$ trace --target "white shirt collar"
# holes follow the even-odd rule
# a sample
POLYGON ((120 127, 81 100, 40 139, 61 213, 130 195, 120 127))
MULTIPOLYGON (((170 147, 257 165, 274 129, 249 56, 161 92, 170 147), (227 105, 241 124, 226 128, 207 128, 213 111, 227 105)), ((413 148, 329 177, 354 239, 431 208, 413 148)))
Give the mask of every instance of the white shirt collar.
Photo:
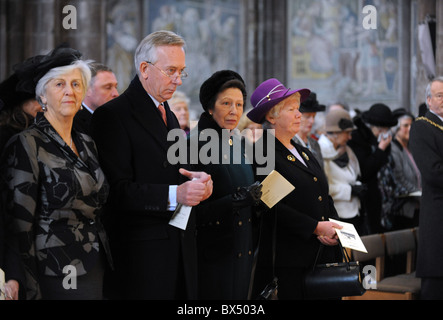
POLYGON ((151 98, 156 106, 158 109, 158 107, 160 104, 164 104, 164 102, 162 103, 158 102, 154 97, 149 94, 148 94, 151 98))
POLYGON ((306 163, 305 162, 299 153, 295 146, 291 149, 288 150, 303 164, 307 167, 306 163))
POLYGON ((429 109, 429 111, 436 115, 443 123, 443 117, 442 117, 434 112, 433 110, 429 109))
POLYGON ((85 108, 92 114, 95 112, 91 109, 83 102, 82 104, 84 108, 85 108))

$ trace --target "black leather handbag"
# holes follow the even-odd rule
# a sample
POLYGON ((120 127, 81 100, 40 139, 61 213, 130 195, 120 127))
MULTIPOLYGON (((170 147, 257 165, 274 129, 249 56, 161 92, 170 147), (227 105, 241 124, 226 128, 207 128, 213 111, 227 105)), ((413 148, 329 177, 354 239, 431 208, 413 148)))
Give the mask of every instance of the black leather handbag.
POLYGON ((364 288, 361 281, 362 281, 360 266, 358 262, 350 261, 349 256, 339 242, 340 249, 343 256, 343 262, 322 264, 317 264, 318 259, 324 245, 320 245, 320 246, 313 268, 305 275, 304 284, 305 295, 307 299, 336 299, 347 296, 360 296, 364 294, 366 290, 364 288))
POLYGON ((276 277, 274 277, 273 281, 268 284, 259 295, 257 299, 260 300, 278 300, 278 278, 276 277))

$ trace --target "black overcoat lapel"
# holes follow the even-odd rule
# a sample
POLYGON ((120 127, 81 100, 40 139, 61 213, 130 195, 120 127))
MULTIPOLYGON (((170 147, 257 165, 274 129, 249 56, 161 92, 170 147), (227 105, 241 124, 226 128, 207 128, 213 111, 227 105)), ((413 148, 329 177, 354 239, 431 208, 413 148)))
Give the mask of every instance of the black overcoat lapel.
POLYGON ((306 166, 302 163, 276 138, 276 154, 279 154, 285 157, 288 165, 294 165, 312 175, 316 176, 320 174, 319 169, 321 169, 316 161, 313 155, 305 148, 297 144, 292 142, 293 145, 301 156, 303 157, 306 166))
POLYGON ((168 127, 166 127, 161 118, 159 111, 150 97, 143 88, 138 78, 135 78, 128 89, 125 93, 130 101, 130 111, 135 119, 160 145, 166 151, 172 143, 167 141, 167 136, 168 130, 180 127, 179 126, 178 121, 174 115, 172 114, 167 103, 165 103, 165 108, 167 116, 168 127))

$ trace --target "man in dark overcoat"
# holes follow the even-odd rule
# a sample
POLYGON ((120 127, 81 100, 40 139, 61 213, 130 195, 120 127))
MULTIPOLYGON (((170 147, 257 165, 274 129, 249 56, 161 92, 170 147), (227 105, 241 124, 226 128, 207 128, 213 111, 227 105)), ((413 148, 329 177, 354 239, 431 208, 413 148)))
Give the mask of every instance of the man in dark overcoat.
POLYGON ((169 224, 175 209, 181 205, 194 206, 209 197, 212 191, 212 181, 207 173, 187 171, 170 161, 167 156, 168 149, 174 142, 167 139, 168 131, 179 128, 178 120, 170 110, 167 102, 185 77, 185 41, 173 32, 159 31, 148 35, 139 45, 135 54, 135 62, 137 75, 123 94, 94 111, 91 126, 91 134, 96 142, 99 153, 101 165, 110 183, 110 194, 107 210, 104 215, 105 222, 110 239, 111 248, 115 264, 115 272, 108 272, 105 281, 105 289, 109 298, 127 299, 197 299, 197 286, 195 230, 195 220, 192 214, 183 230, 169 224))
POLYGON ((443 299, 443 244, 439 239, 443 225, 443 101, 443 77, 439 77, 429 83, 426 90, 428 110, 426 114, 413 122, 410 132, 410 149, 420 171, 422 179, 422 197, 420 206, 419 225, 419 234, 417 264, 417 275, 422 281, 421 299, 443 299))

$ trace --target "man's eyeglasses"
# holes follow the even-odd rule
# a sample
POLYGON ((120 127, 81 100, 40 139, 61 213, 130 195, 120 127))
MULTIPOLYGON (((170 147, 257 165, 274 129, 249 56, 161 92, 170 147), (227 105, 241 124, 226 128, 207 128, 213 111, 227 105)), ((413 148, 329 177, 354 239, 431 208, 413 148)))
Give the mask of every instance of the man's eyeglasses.
POLYGON ((188 73, 186 71, 182 70, 181 71, 176 68, 169 68, 167 71, 163 70, 155 65, 149 61, 145 61, 149 64, 153 66, 159 70, 162 74, 168 77, 172 80, 177 80, 177 78, 184 79, 188 76, 188 73), (178 72, 178 76, 177 74, 178 72))

